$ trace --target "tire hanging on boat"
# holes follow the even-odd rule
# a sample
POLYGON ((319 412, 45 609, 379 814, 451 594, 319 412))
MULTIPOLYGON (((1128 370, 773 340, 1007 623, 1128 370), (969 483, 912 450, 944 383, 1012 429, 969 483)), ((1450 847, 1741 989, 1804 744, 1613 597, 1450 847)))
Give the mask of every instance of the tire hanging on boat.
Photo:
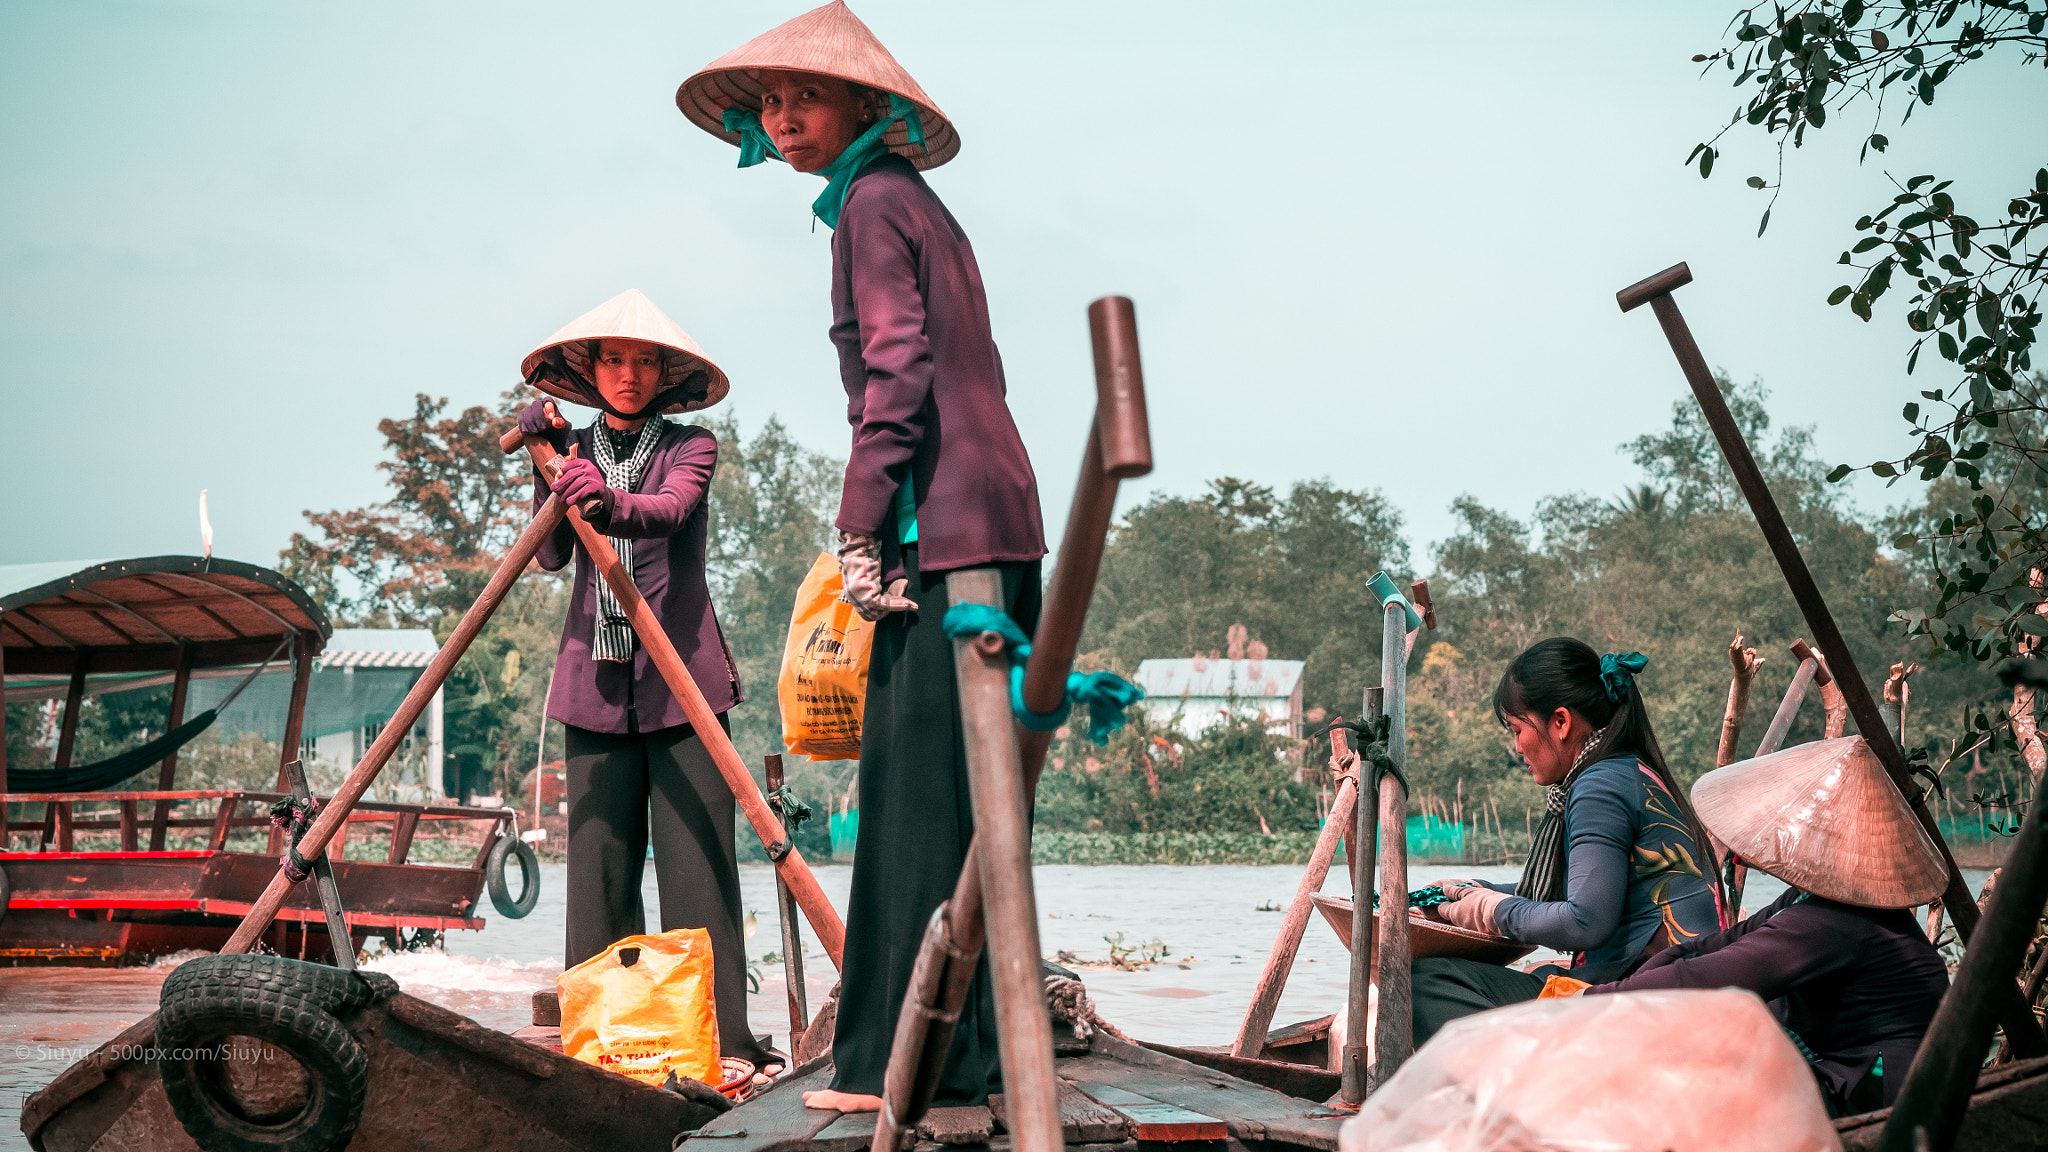
POLYGON ((537 856, 529 844, 512 836, 502 836, 487 858, 486 877, 489 894, 496 910, 508 919, 520 919, 532 912, 538 901, 540 876, 537 856), (505 872, 508 857, 517 857, 522 878, 522 891, 516 902, 510 895, 505 872))
POLYGON ((181 966, 166 980, 160 999, 156 1039, 161 1079, 171 1108, 188 1135, 206 1152, 334 1152, 347 1146, 357 1127, 368 1092, 367 1054, 340 1018, 397 992, 397 983, 382 974, 347 972, 327 966, 264 955, 237 954, 206 957, 181 966), (291 1057, 303 1072, 303 1092, 293 1108, 256 1113, 228 1090, 228 1048, 250 1040, 264 1042, 291 1057))

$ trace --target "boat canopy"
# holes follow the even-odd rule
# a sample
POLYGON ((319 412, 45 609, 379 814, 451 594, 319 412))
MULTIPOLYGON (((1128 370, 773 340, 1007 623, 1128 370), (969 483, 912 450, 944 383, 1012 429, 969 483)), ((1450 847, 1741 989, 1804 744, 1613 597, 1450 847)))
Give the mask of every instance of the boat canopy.
POLYGON ((180 648, 190 644, 192 668, 216 668, 257 663, 271 657, 282 640, 296 633, 310 656, 321 651, 333 629, 324 612, 300 586, 275 570, 221 558, 171 555, 134 559, 0 566, 0 644, 4 644, 4 670, 10 675, 69 676, 84 653, 92 675, 171 671, 178 666, 180 648))

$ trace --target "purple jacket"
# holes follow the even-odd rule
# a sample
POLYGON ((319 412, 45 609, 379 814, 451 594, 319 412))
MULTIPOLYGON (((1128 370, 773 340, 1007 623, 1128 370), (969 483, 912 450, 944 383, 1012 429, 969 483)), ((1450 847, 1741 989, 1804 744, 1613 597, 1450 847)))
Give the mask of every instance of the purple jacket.
MULTIPOLYGON (((707 428, 653 422, 643 435, 659 424, 664 439, 655 449, 635 491, 609 493, 610 509, 591 523, 603 535, 634 539, 634 583, 652 610, 714 713, 726 711, 744 699, 731 656, 715 617, 706 580, 707 494, 717 459, 717 439, 707 428)), ((635 643, 632 665, 591 659, 597 576, 588 555, 566 520, 538 551, 540 566, 558 572, 574 554, 575 577, 546 713, 559 722, 598 732, 626 734, 628 700, 633 703, 639 732, 651 732, 689 722, 641 644, 635 643)), ((592 428, 574 430, 578 456, 592 458, 592 428)), ((533 483, 536 513, 552 491, 537 474, 533 483)))
POLYGON ((1809 895, 1793 887, 1771 905, 1729 929, 1663 950, 1627 979, 1586 988, 1586 995, 1652 989, 1743 987, 1766 999, 1777 1016, 1814 1052, 1814 1074, 1838 1109, 1846 1109, 1850 1095, 1882 1054, 1884 1062, 1884 1104, 1891 1105, 1950 981, 1944 962, 1907 910, 1863 908, 1809 895))
POLYGON ((855 178, 833 237, 833 340, 838 349, 853 438, 836 525, 844 531, 895 540, 893 501, 907 474, 913 478, 921 572, 939 572, 995 562, 1033 560, 1046 554, 1035 475, 1008 408, 1002 361, 993 341, 983 287, 970 243, 955 220, 908 161, 891 154, 872 163, 855 178))

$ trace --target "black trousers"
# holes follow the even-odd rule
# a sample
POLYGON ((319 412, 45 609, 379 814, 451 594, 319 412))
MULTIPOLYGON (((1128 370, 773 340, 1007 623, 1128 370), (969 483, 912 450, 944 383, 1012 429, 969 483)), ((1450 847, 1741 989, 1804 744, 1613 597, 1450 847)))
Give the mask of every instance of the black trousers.
MULTIPOLYGON (((922 935, 933 912, 952 893, 973 834, 974 823, 951 643, 941 624, 948 603, 943 574, 920 574, 915 546, 903 550, 910 583, 906 593, 919 610, 886 616, 876 627, 870 659, 859 772, 861 818, 857 838, 833 1057, 836 1071, 833 1087, 848 1092, 881 1095, 890 1048, 922 935)), ((992 982, 984 962, 963 1011, 933 1103, 939 1105, 980 1104, 1001 1082, 992 982)), ((1035 628, 1041 603, 1040 564, 1033 561, 990 565, 1001 574, 1005 609, 1029 635, 1035 628)))
POLYGON ((1418 1048, 1450 1021, 1495 1008, 1536 999, 1547 977, 1468 959, 1437 957, 1414 960, 1411 970, 1413 1043, 1418 1048))
POLYGON ((641 886, 649 841, 650 811, 661 932, 681 928, 708 928, 714 958, 714 989, 722 1054, 760 1063, 769 1055, 748 1027, 746 961, 741 926, 741 898, 735 854, 735 799, 704 745, 689 725, 626 735, 600 733, 565 725, 569 827, 565 966, 571 967, 596 955, 621 938, 646 932, 641 886))

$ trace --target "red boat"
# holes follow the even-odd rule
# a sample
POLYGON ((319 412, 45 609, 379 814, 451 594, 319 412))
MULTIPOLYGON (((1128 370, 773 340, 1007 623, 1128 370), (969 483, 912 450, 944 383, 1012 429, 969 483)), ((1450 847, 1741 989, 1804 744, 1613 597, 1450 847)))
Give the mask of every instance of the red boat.
MULTIPOLYGON (((287 661, 295 677, 282 747, 284 759, 296 757, 313 663, 332 631, 326 616, 298 585, 273 570, 216 558, 167 556, 84 565, 34 565, 0 568, 0 653, 11 696, 35 694, 37 682, 63 684, 65 701, 55 754, 47 768, 9 767, 0 741, 0 797, 6 816, 0 846, 0 963, 123 964, 187 949, 218 949, 277 871, 285 831, 272 823, 271 805, 288 798, 282 764, 277 791, 174 790, 178 748, 209 726, 220 707, 189 718, 183 712, 194 677, 252 677, 274 661, 287 661), (91 694, 165 684, 173 686, 164 734, 96 765, 72 763, 81 707, 91 694), (155 791, 107 791, 155 767, 155 791)), ((476 911, 487 882, 502 913, 523 916, 537 894, 537 868, 507 809, 368 802, 357 805, 329 853, 354 946, 379 935, 396 947, 431 940, 450 929, 481 929, 476 911), (482 822, 472 859, 450 865, 411 861, 418 833, 444 821, 482 822), (367 832, 385 841, 381 860, 343 859, 345 843, 367 832), (525 889, 515 901, 504 885, 504 863, 514 857, 521 865, 525 889)), ((329 954, 328 931, 313 883, 296 889, 264 939, 273 951, 315 959, 329 954)))

